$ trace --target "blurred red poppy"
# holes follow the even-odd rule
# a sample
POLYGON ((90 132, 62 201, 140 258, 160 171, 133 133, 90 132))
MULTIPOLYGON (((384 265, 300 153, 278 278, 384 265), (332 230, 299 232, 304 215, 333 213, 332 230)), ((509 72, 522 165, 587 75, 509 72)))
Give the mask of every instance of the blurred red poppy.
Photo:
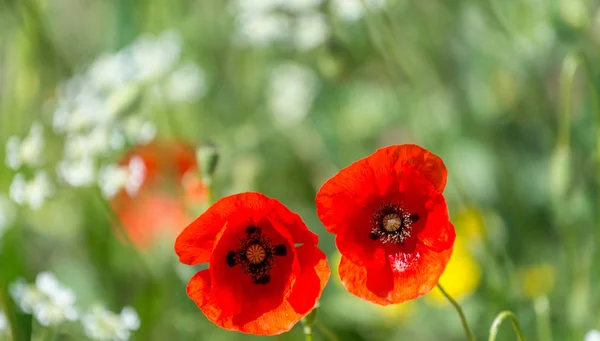
POLYGON ((417 298, 429 292, 436 284, 450 258, 455 237, 454 227, 449 221, 447 205, 442 192, 446 184, 447 170, 439 157, 416 145, 406 144, 383 148, 343 169, 323 185, 316 196, 317 214, 329 232, 336 235, 336 244, 342 255, 339 270, 341 281, 349 292, 361 298, 381 305, 394 304, 417 298))
POLYGON ((182 263, 193 265, 209 262, 209 268, 199 272, 189 281, 187 293, 209 320, 224 329, 259 335, 275 335, 288 331, 315 306, 329 277, 330 272, 325 254, 317 248, 318 236, 308 230, 298 214, 293 213, 275 199, 271 199, 259 193, 248 192, 225 197, 219 200, 185 229, 176 240, 175 249, 182 263))
POLYGON ((192 146, 178 142, 155 141, 146 145, 137 146, 129 151, 121 160, 120 165, 128 165, 135 158, 143 163, 142 183, 135 194, 130 194, 126 190, 122 190, 111 200, 111 204, 126 232, 137 247, 146 248, 164 236, 175 236, 194 218, 188 213, 190 205, 199 205, 207 200, 207 189, 200 178, 195 155, 195 150, 192 146))

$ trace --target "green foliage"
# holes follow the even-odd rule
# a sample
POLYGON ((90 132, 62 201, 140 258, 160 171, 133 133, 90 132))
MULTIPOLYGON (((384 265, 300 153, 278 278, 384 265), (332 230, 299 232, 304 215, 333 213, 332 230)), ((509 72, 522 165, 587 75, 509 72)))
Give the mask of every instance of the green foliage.
MULTIPOLYGON (((139 36, 174 29, 182 39, 181 63, 191 62, 202 68, 204 83, 194 99, 176 105, 155 94, 156 88, 144 83, 114 97, 123 128, 128 118, 144 117, 154 122, 158 139, 185 141, 196 148, 209 139, 218 146, 218 166, 211 175, 213 200, 239 191, 259 191, 280 200, 299 215, 320 238, 320 245, 329 256, 333 274, 320 302, 319 317, 313 328, 313 340, 464 340, 460 323, 449 305, 434 304, 430 295, 405 306, 385 309, 365 304, 346 292, 337 279, 335 243, 316 218, 314 197, 321 184, 335 172, 384 145, 414 142, 442 157, 450 175, 445 193, 453 220, 462 212, 473 210, 481 220, 478 241, 468 240, 469 252, 482 272, 476 288, 459 299, 477 340, 487 339, 491 322, 504 309, 516 314, 526 340, 582 340, 588 329, 600 329, 600 208, 600 123, 597 103, 600 60, 598 53, 600 4, 596 1, 453 0, 387 0, 384 9, 372 7, 355 20, 345 19, 331 8, 336 1, 326 0, 312 10, 323 16, 328 31, 323 41, 310 48, 299 48, 291 37, 269 44, 248 47, 237 40, 239 21, 229 0, 126 1, 0 1, 0 160, 7 157, 6 145, 12 135, 25 137, 33 121, 43 122, 45 140, 43 168, 55 178, 57 192, 38 210, 15 204, 15 221, 0 233, 0 307, 8 317, 15 341, 25 341, 43 333, 43 327, 19 310, 10 297, 8 286, 20 277, 32 282, 38 272, 51 271, 77 294, 77 304, 85 309, 98 301, 117 313, 127 304, 137 308, 142 327, 132 335, 134 340, 257 340, 261 338, 221 330, 209 323, 186 294, 187 280, 199 269, 178 264, 171 239, 141 254, 124 238, 111 208, 98 190, 72 189, 56 180, 56 163, 61 159, 66 136, 53 132, 53 116, 58 104, 58 91, 67 79, 84 73, 99 55, 113 53, 132 44, 139 36), (533 303, 548 299, 548 309, 541 312, 533 303), (276 79, 281 74, 294 75, 294 80, 276 79), (527 272, 538 265, 550 271, 527 272)), ((81 325, 70 323, 58 330, 58 340, 84 340, 81 325)), ((17 171, 0 166, 0 197, 9 197, 10 186, 17 171)), ((289 333, 274 338, 280 340, 302 340, 301 323, 289 333)), ((496 340, 514 340, 511 329, 503 326, 496 340)), ((124 150, 107 155, 108 164, 118 161, 124 150)), ((468 234, 469 226, 456 223, 459 236, 468 234)), ((318 25, 314 22, 293 35, 305 34, 318 25)), ((292 20, 305 14, 284 11, 292 20)), ((32 177, 36 169, 18 171, 32 177)), ((212 173, 212 166, 200 171, 212 173)))

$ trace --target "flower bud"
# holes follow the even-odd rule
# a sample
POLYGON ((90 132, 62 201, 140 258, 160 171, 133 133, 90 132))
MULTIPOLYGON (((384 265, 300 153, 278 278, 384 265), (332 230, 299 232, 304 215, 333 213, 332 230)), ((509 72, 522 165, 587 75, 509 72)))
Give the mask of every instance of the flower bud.
POLYGON ((212 176, 217 166, 219 157, 218 150, 217 146, 211 142, 206 142, 199 147, 196 152, 196 159, 200 169, 200 174, 203 180, 207 186, 210 186, 212 180, 212 176))

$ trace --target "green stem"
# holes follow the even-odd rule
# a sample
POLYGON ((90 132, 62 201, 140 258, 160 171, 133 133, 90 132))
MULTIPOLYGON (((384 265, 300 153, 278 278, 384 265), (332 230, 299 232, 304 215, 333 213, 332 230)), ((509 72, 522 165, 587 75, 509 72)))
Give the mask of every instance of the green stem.
MULTIPOLYGON (((570 104, 573 81, 578 68, 582 67, 585 72, 588 84, 591 89, 592 108, 594 117, 594 124, 596 159, 596 166, 597 206, 597 210, 600 215, 600 86, 595 78, 595 74, 588 56, 583 51, 577 51, 569 54, 563 63, 563 70, 561 74, 561 99, 563 103, 561 106, 561 115, 558 140, 559 145, 562 143, 568 146, 569 133, 567 129, 569 129, 569 125, 571 102, 570 104)), ((597 243, 600 243, 600 233, 595 236, 597 243)), ((600 254, 596 251, 595 259, 600 258, 600 254)), ((600 216, 596 219, 600 224, 600 216)))
POLYGON ((552 337, 551 324, 549 312, 549 299, 545 296, 537 298, 534 302, 534 308, 536 315, 536 320, 538 336, 539 341, 552 341, 552 337))
POLYGON ((508 318, 511 320, 519 341, 524 341, 523 334, 517 319, 515 315, 510 311, 503 311, 495 318, 490 328, 489 341, 495 341, 498 333, 499 332, 499 328, 503 321, 508 318))
POLYGON ((462 325, 465 331, 467 338, 468 341, 475 341, 475 338, 469 326, 465 315, 462 309, 458 303, 444 290, 442 286, 438 283, 437 286, 443 294, 453 306, 459 315, 461 320, 462 325))
POLYGON ((571 110, 572 102, 571 104, 572 91, 575 75, 578 65, 577 59, 574 54, 569 54, 563 61, 560 80, 560 103, 561 103, 559 116, 558 137, 558 144, 561 146, 568 146, 570 138, 570 124, 571 110))
POLYGON ((315 323, 317 315, 319 305, 318 301, 314 309, 305 317, 302 320, 303 327, 303 331, 305 338, 306 341, 311 341, 313 340, 312 333, 312 327, 315 323))
POLYGON ((305 339, 305 341, 311 341, 313 340, 312 333, 312 326, 306 325, 304 325, 304 330, 303 328, 305 339))
POLYGON ((316 326, 322 334, 326 336, 328 340, 333 341, 339 341, 338 337, 337 337, 333 331, 323 324, 321 323, 317 323, 316 326))

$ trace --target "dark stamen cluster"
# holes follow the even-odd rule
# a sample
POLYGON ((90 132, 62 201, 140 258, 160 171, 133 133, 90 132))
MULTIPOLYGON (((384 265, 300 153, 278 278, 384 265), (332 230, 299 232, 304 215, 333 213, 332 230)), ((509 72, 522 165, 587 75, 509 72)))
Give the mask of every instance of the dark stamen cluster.
POLYGON ((261 229, 255 226, 248 226, 244 235, 240 240, 240 244, 237 250, 229 252, 226 257, 226 263, 231 267, 239 264, 242 268, 243 272, 252 278, 253 283, 258 284, 267 284, 270 280, 270 272, 275 262, 274 256, 285 256, 287 253, 286 246, 282 244, 273 246, 269 237, 263 235, 261 229))
POLYGON ((411 214, 404 209, 402 205, 389 203, 382 206, 374 213, 371 222, 372 227, 369 237, 374 240, 378 240, 384 243, 401 244, 402 246, 408 237, 409 237, 412 230, 412 224, 419 220, 419 216, 416 214, 411 214))

